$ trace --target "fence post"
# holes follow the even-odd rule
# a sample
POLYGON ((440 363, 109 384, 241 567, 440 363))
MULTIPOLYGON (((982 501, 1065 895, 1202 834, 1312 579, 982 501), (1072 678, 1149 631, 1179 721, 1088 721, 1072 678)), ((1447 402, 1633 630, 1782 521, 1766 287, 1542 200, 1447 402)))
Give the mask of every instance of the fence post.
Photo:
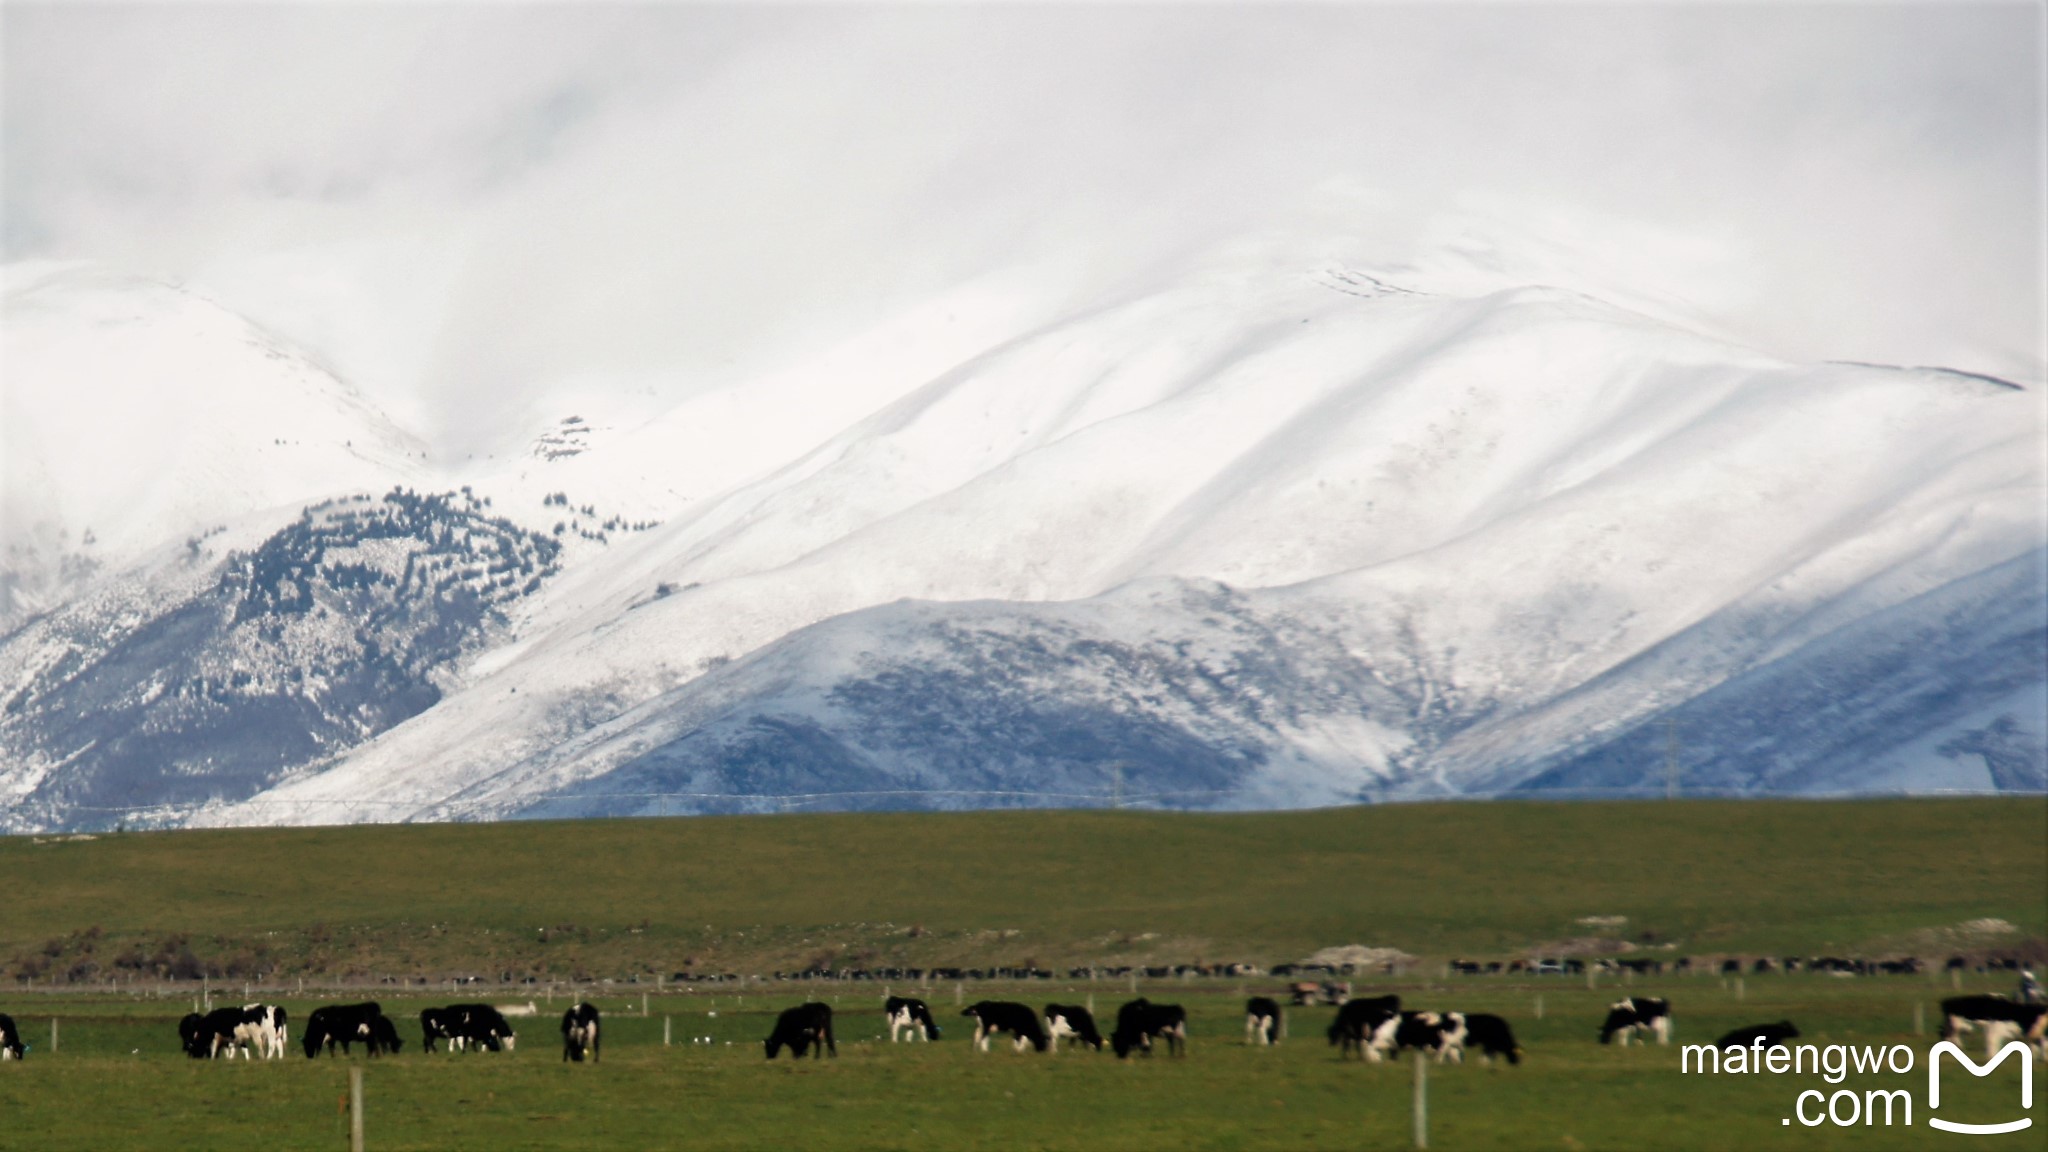
POLYGON ((1423 1051, 1417 1050, 1414 1059, 1413 1111, 1413 1139, 1415 1149, 1428 1149, 1427 1127, 1427 1060, 1423 1051))
POLYGON ((350 1067, 350 1152, 363 1152, 364 1146, 362 1069, 358 1066, 350 1067))
POLYGON ((671 1030, 672 1018, 668 1016, 664 1016, 663 1044, 664 1048, 670 1046, 671 1042, 671 1030))
POLYGON ((642 1017, 645 1018, 649 1015, 649 998, 647 993, 643 992, 642 997, 642 1017))
POLYGON ((1744 978, 1738 976, 1735 983, 1736 1000, 1741 1001, 1745 999, 1746 989, 1744 978))
POLYGON ((51 1020, 51 1050, 53 1054, 58 1051, 59 1039, 59 1027, 57 1018, 53 1017, 51 1020))

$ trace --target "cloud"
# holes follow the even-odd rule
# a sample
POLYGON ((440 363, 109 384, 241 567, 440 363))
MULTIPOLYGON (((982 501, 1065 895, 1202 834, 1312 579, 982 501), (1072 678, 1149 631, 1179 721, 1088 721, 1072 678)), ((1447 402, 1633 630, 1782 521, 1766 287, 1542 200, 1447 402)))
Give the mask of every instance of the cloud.
POLYGON ((626 379, 671 396, 766 369, 988 270, 1062 253, 1068 290, 1085 293, 1245 230, 1329 228, 1351 249, 1392 248, 1470 230, 1585 251, 1586 266, 1789 356, 1931 363, 2041 378, 2040 11, 2025 5, 1953 6, 1210 6, 8 6, 4 8, 6 255, 91 258, 188 279, 313 348, 391 407, 449 438, 487 443, 565 380, 626 379), (1370 190, 1332 213, 1331 188, 1370 190))

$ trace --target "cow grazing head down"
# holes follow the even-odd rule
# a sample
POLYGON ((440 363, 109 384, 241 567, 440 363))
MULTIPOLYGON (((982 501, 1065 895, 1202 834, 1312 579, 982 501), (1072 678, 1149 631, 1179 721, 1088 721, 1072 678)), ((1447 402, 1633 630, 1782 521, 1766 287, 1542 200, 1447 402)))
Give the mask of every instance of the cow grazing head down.
POLYGON ((1014 1002, 981 1001, 967 1007, 960 1015, 976 1020, 973 1040, 977 1050, 985 1052, 994 1034, 1008 1031, 1014 1038, 1014 1049, 1020 1053, 1028 1046, 1039 1052, 1047 1051, 1050 1041, 1038 1013, 1026 1005, 1014 1002))
POLYGON ((767 1059, 774 1060, 783 1047, 789 1047, 793 1057, 802 1058, 808 1051, 815 1060, 828 1051, 836 1059, 836 1046, 832 1030, 832 1010, 828 1004, 813 1002, 788 1009, 781 1013, 771 1034, 764 1042, 767 1059))
POLYGON ((561 1029, 564 1041, 564 1061, 582 1062, 587 1053, 593 1063, 598 1062, 600 1017, 598 1009, 585 1001, 567 1010, 562 1018, 561 1029))
POLYGON ((1659 1044, 1668 1044, 1671 1021, 1668 1001, 1660 998, 1640 997, 1629 997, 1611 1004, 1608 1015, 1602 1025, 1600 1039, 1602 1044, 1618 1041, 1624 1047, 1633 1039, 1640 1039, 1644 1033, 1654 1035, 1659 1044))
POLYGON ((1111 1046, 1120 1059, 1127 1058, 1134 1050, 1151 1055, 1154 1038, 1165 1040, 1172 1055, 1185 1055, 1186 1029, 1186 1013, 1180 1005, 1154 1004, 1143 998, 1124 1004, 1119 1010, 1116 1026, 1111 1035, 1111 1046))
POLYGON ((936 1041, 942 1034, 926 1003, 921 999, 890 996, 885 1002, 884 1013, 889 1026, 891 1042, 897 1042, 906 1032, 910 1040, 936 1041))

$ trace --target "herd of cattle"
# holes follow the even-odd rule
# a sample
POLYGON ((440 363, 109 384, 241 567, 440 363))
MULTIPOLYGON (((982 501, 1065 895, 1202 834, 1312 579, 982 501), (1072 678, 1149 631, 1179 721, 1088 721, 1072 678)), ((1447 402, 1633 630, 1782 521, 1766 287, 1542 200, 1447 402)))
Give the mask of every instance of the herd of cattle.
MULTIPOLYGON (((999 1034, 1009 1035, 1015 1051, 1057 1052, 1060 1040, 1098 1051, 1108 1047, 1120 1058, 1151 1054, 1159 1042, 1173 1055, 1186 1054, 1188 1016, 1182 1007, 1139 998, 1121 1005, 1106 1039, 1087 1006, 1053 1003, 1038 1011, 1020 1002, 983 1000, 966 1007, 960 1015, 974 1021, 973 1046, 984 1053, 999 1034)), ((1382 1062, 1409 1050, 1439 1062, 1461 1062, 1468 1048, 1518 1064, 1524 1054, 1507 1021, 1496 1014, 1403 1010, 1398 994, 1358 999, 1342 995, 1326 1035, 1343 1060, 1355 1053, 1366 1062, 1382 1062)), ((282 1059, 288 1048, 288 1014, 280 1005, 251 1004, 186 1015, 177 1026, 182 1050, 195 1059, 282 1059)), ((1942 1039, 1955 1040, 1972 1030, 1983 1034, 1988 1056, 2018 1038, 2048 1061, 2048 1005, 2038 1004, 2038 986, 2029 981, 2020 1001, 1996 995, 1957 996, 1942 1001, 1942 1039)), ((308 1059, 363 1043, 369 1055, 395 1054, 404 1046, 395 1025, 376 1002, 318 1007, 308 1015, 300 1040, 308 1059)), ((500 1009, 486 1004, 458 1004, 419 1013, 425 1051, 512 1051, 517 1037, 500 1009)), ((837 1055, 830 1005, 815 1001, 782 1011, 764 1045, 768 1060, 787 1047, 794 1057, 837 1055)), ((1664 998, 1631 996, 1612 1003, 1598 1033, 1600 1044, 1670 1043, 1672 1023, 1671 1004, 1664 998)), ((924 999, 890 996, 883 1007, 891 1041, 936 1041, 942 1031, 924 999)), ((585 1001, 567 1010, 560 1021, 564 1061, 598 1060, 601 1017, 598 1009, 585 1001)), ((1245 1044, 1275 1045, 1285 1036, 1283 1011, 1276 999, 1260 996, 1246 1001, 1245 1044)), ((1714 1041, 1714 1048, 1774 1046, 1800 1036, 1790 1020, 1735 1029, 1714 1041)), ((0 1060, 21 1060, 28 1051, 12 1017, 0 1013, 0 1060)))

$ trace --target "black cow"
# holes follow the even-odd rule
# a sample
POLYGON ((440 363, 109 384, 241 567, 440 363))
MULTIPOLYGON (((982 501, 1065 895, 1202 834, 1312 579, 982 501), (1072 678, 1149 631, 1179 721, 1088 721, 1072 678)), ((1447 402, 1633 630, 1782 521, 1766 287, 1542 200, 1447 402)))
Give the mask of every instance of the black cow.
POLYGON ((564 1041, 564 1061, 582 1062, 587 1051, 593 1063, 599 1062, 600 1018, 599 1010, 593 1005, 583 1001, 565 1012, 560 1026, 564 1041))
POLYGON ((1066 1037, 1100 1052, 1106 1042, 1099 1032, 1091 1013, 1085 1006, 1048 1004, 1044 1011, 1044 1020, 1052 1049, 1056 1052, 1059 1040, 1066 1037))
POLYGON ((371 1020, 362 1036, 367 1046, 368 1054, 372 1057, 387 1053, 396 1055, 402 1047, 402 1041, 393 1022, 389 1017, 379 1013, 371 1020))
POLYGON ((764 1043, 768 1060, 774 1059, 782 1047, 787 1046, 795 1058, 802 1058, 808 1051, 815 1059, 826 1050, 836 1058, 836 1044, 833 1037, 830 1005, 815 1002, 788 1009, 781 1013, 771 1035, 764 1043))
POLYGON ((1355 1049, 1365 1060, 1376 1061, 1382 1057, 1372 1044, 1375 1035, 1389 1020, 1398 1020, 1400 1012, 1400 999, 1397 994, 1380 997, 1350 1000, 1341 1006, 1328 1031, 1329 1043, 1340 1048, 1340 1059, 1346 1058, 1355 1049))
POLYGON ((1009 1032, 1015 1037, 1014 1050, 1021 1053, 1027 1045, 1039 1052, 1047 1051, 1049 1040, 1039 1015, 1026 1005, 1014 1002, 981 1001, 967 1007, 960 1015, 976 1020, 973 1041, 978 1051, 986 1052, 991 1039, 997 1032, 1009 1032))
POLYGON ((1775 1024, 1754 1025, 1732 1030, 1715 1041, 1714 1047, 1721 1049, 1754 1047, 1760 1042, 1763 1048, 1768 1049, 1785 1045, 1790 1040, 1798 1037, 1800 1033, 1790 1021, 1781 1021, 1775 1024))
POLYGON ((840 1046, 831 1039, 831 1004, 800 1004, 793 1009, 787 1009, 774 1022, 774 1030, 763 1043, 768 1049, 768 1060, 774 1060, 785 1044, 792 1056, 800 1058, 810 1053, 814 1061, 824 1052, 831 1052, 831 1057, 840 1055, 840 1046))
POLYGON ((1972 995, 1945 999, 1941 1005, 1944 1016, 1942 1039, 1954 1041, 1972 1028, 1982 1029, 1986 1040, 1987 1058, 2013 1039, 2022 1039, 2041 1052, 2043 1059, 2048 1059, 2048 1007, 2021 1003, 1994 995, 1972 995))
POLYGON ((1660 1046, 1669 1043, 1671 1018, 1668 1001, 1660 998, 1640 997, 1629 997, 1611 1004, 1609 1013, 1601 1029, 1600 1040, 1602 1044, 1610 1043, 1618 1037, 1621 1046, 1627 1046, 1631 1039, 1640 1039, 1645 1032, 1655 1035, 1660 1046))
POLYGON ((516 1046, 516 1035, 499 1010, 488 1004, 453 1004, 444 1010, 444 1018, 452 1032, 451 1046, 459 1042, 463 1048, 479 1047, 493 1051, 513 1051, 516 1046))
POLYGON ((1246 1003, 1246 1042, 1250 1045, 1264 1046, 1278 1043, 1282 1019, 1280 1006, 1275 1000, 1265 997, 1252 997, 1246 1003))
POLYGON ((196 1043, 205 1022, 205 1017, 197 1012, 184 1015, 178 1026, 181 1048, 187 1055, 197 1059, 208 1058, 210 1054, 204 1045, 196 1043))
POLYGON ((301 1044, 308 1059, 316 1057, 324 1047, 331 1056, 336 1045, 347 1055, 353 1042, 369 1042, 374 1021, 382 1015, 380 1005, 374 1001, 350 1005, 330 1005, 314 1009, 307 1019, 301 1044))
POLYGON ((1467 1033, 1465 1042, 1467 1047, 1477 1047, 1486 1059, 1503 1054, 1511 1065, 1519 1063, 1523 1051, 1516 1041, 1508 1024, 1503 1018, 1492 1014, 1469 1014, 1464 1017, 1467 1033))
POLYGON ((1143 998, 1125 1004, 1119 1009, 1116 1026, 1111 1037, 1111 1045, 1119 1058, 1126 1058, 1134 1050, 1140 1050, 1150 1056, 1153 1038, 1165 1038, 1171 1055, 1184 1056, 1186 1040, 1186 1013, 1180 1005, 1156 1005, 1143 998))
POLYGON ((891 1042, 898 1042, 900 1032, 908 1030, 911 1041, 921 1040, 934 1041, 940 1037, 941 1031, 925 1002, 921 999, 890 996, 885 1003, 885 1016, 889 1024, 891 1042))
POLYGON ((0 1061, 24 1059, 26 1048, 21 1039, 14 1020, 11 1016, 0 1012, 0 1061))

